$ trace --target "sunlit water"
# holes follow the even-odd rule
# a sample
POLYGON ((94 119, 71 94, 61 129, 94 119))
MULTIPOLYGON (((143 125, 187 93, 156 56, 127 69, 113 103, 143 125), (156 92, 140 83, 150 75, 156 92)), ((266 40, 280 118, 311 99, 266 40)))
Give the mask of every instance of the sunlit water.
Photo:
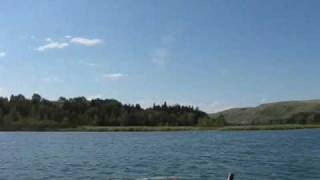
POLYGON ((211 131, 189 132, 117 132, 97 133, 75 132, 0 132, 0 179, 131 179, 174 177, 181 179, 217 179, 225 180, 229 172, 233 172, 236 179, 251 179, 260 180, 264 179, 283 180, 320 179, 320 129, 311 130, 265 131, 233 132, 219 132, 211 131))

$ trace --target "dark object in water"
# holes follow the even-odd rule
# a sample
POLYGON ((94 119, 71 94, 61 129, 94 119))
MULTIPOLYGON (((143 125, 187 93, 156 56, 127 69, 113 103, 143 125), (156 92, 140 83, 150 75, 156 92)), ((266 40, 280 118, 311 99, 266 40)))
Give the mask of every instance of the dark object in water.
POLYGON ((227 180, 233 180, 234 179, 234 175, 231 173, 230 173, 227 180))

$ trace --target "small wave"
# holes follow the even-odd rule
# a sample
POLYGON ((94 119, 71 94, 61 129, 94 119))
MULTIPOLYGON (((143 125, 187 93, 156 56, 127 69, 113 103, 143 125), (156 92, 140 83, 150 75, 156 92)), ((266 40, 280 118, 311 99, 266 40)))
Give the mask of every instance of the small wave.
POLYGON ((12 145, 17 143, 14 141, 10 141, 12 142, 1 142, 0 145, 12 145))
POLYGON ((173 180, 184 179, 183 177, 171 176, 158 176, 154 177, 148 177, 135 179, 138 180, 173 180))

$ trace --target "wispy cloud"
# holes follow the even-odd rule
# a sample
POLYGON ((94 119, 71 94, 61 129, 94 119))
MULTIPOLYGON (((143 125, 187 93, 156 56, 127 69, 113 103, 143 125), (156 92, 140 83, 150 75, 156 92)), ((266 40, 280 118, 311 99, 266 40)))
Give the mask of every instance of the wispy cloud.
POLYGON ((237 106, 229 104, 227 104, 217 101, 210 103, 201 103, 198 105, 200 108, 201 109, 205 111, 205 112, 212 113, 223 111, 229 109, 236 107, 237 107, 237 106))
POLYGON ((87 66, 92 67, 97 67, 99 65, 95 63, 86 63, 87 66))
POLYGON ((100 98, 99 99, 103 98, 102 97, 102 95, 101 94, 97 94, 95 95, 90 95, 85 97, 89 100, 96 99, 100 98))
POLYGON ((103 42, 101 39, 90 39, 82 37, 75 37, 71 39, 70 42, 76 44, 78 44, 86 46, 94 46, 103 42))
POLYGON ((66 35, 66 36, 58 41, 56 40, 51 39, 53 38, 48 37, 44 39, 47 43, 47 44, 40 46, 35 49, 37 51, 44 51, 50 49, 61 49, 67 47, 71 44, 78 44, 86 46, 94 46, 103 42, 103 40, 99 39, 90 39, 82 37, 73 37, 69 35, 66 35))
POLYGON ((271 101, 267 98, 262 98, 260 101, 261 104, 267 103, 271 101))
POLYGON ((213 113, 218 112, 229 109, 234 107, 238 107, 240 105, 234 105, 223 103, 218 101, 208 102, 197 101, 197 102, 185 100, 164 99, 163 99, 141 99, 143 100, 138 100, 128 103, 136 103, 138 102, 141 106, 145 108, 150 107, 155 103, 158 104, 162 104, 165 100, 168 105, 182 104, 180 105, 190 105, 196 107, 200 108, 199 109, 208 113, 213 113))
POLYGON ((66 47, 70 45, 69 44, 65 42, 50 41, 49 43, 38 47, 38 48, 35 49, 38 51, 44 51, 50 49, 61 49, 66 47))
POLYGON ((154 49, 151 55, 151 59, 153 63, 160 65, 165 65, 169 62, 171 54, 172 45, 175 41, 175 39, 173 36, 169 35, 165 35, 160 38, 159 45, 158 47, 154 49))
POLYGON ((21 35, 20 34, 19 39, 26 40, 34 40, 39 39, 34 35, 21 35))
POLYGON ((103 74, 103 77, 108 79, 111 80, 118 80, 124 77, 125 75, 121 73, 105 73, 107 74, 103 74))
POLYGON ((0 52, 0 58, 6 57, 7 53, 6 55, 6 52, 0 52))
POLYGON ((80 64, 84 66, 86 66, 92 68, 96 68, 100 67, 98 63, 92 62, 87 62, 83 60, 80 60, 79 63, 80 64))
POLYGON ((46 83, 57 82, 63 81, 58 77, 56 76, 50 76, 42 78, 42 81, 46 83))
POLYGON ((48 38, 45 39, 45 41, 50 42, 52 42, 52 39, 48 37, 48 38))
POLYGON ((169 45, 175 42, 175 38, 173 36, 167 35, 165 36, 163 36, 161 40, 161 43, 164 45, 169 45))
POLYGON ((169 49, 165 48, 159 48, 155 49, 152 55, 152 62, 156 63, 157 64, 164 65, 168 62, 170 54, 170 53, 169 49))
POLYGON ((0 87, 0 96, 3 97, 7 97, 8 95, 7 90, 6 92, 6 88, 5 90, 4 88, 0 87))

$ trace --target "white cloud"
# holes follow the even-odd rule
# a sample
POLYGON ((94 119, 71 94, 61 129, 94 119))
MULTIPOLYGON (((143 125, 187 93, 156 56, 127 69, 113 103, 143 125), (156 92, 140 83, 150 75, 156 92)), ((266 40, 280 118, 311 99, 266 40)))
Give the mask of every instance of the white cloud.
POLYGON ((76 44, 78 44, 86 46, 93 46, 99 44, 103 42, 101 39, 89 39, 81 37, 75 37, 71 39, 70 42, 76 44))
POLYGON ((50 49, 61 49, 66 47, 70 45, 69 44, 65 42, 62 42, 53 41, 49 42, 49 43, 42 46, 40 46, 37 48, 35 49, 38 51, 44 51, 50 49))
POLYGON ((103 74, 103 77, 111 80, 119 80, 119 79, 124 77, 125 75, 121 73, 108 73, 110 74, 106 73, 108 74, 103 74))
POLYGON ((170 53, 170 51, 166 48, 157 48, 153 53, 152 58, 152 62, 157 63, 155 64, 165 65, 169 59, 170 53))
MULTIPOLYGON (((61 38, 57 41, 58 40, 53 40, 52 38, 48 37, 44 40, 48 43, 46 44, 38 47, 34 50, 40 51, 44 51, 50 49, 61 49, 66 47, 70 45, 69 43, 76 44, 78 44, 86 46, 93 46, 99 44, 103 42, 101 39, 89 39, 81 37, 76 37, 72 38, 72 36, 68 35, 67 35, 63 37, 65 38, 61 38), (64 42, 67 41, 69 42, 64 42)), ((1 53, 0 56, 1 58, 1 53)))
POLYGON ((96 99, 100 98, 98 99, 102 99, 102 95, 101 94, 98 94, 94 95, 87 96, 85 97, 89 100, 96 99))
POLYGON ((0 58, 6 57, 7 53, 6 55, 6 52, 0 52, 0 58))

